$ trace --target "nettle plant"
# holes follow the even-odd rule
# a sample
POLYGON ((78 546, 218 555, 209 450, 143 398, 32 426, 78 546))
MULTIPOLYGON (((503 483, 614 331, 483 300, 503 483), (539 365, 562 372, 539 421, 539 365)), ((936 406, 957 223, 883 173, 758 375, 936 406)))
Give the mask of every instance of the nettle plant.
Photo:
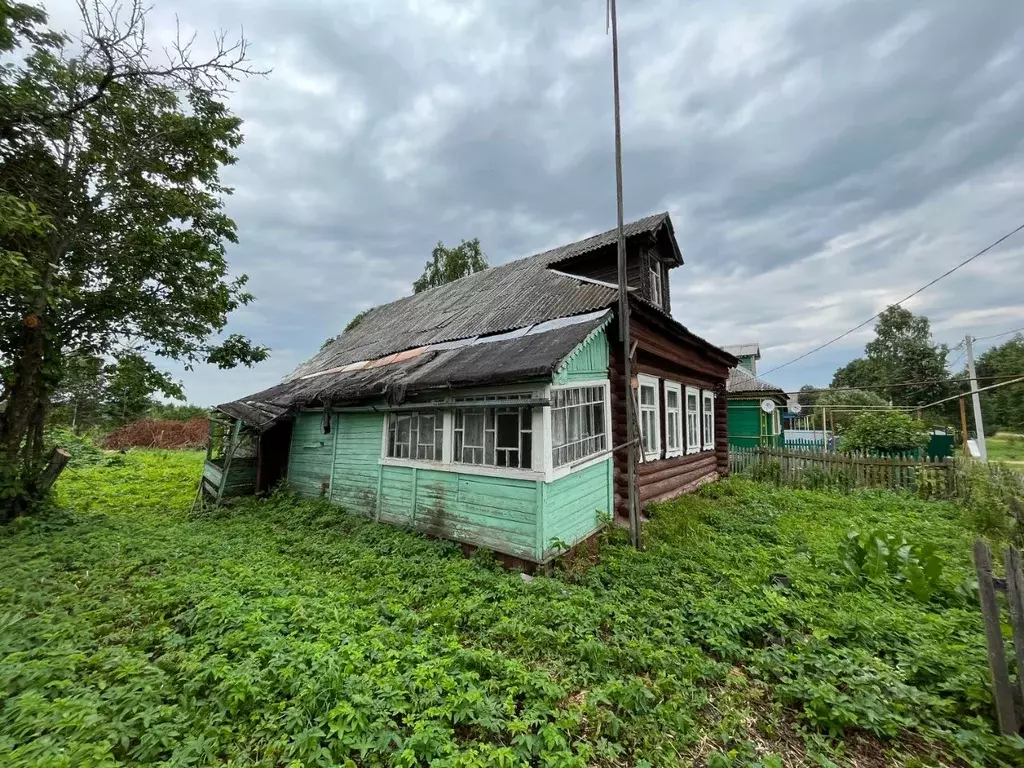
POLYGON ((862 533, 851 529, 839 549, 839 558, 844 570, 861 584, 872 583, 884 585, 889 582, 903 583, 914 597, 922 602, 928 602, 939 589, 942 572, 942 562, 933 544, 918 545, 910 544, 904 535, 884 534, 877 532, 862 533))

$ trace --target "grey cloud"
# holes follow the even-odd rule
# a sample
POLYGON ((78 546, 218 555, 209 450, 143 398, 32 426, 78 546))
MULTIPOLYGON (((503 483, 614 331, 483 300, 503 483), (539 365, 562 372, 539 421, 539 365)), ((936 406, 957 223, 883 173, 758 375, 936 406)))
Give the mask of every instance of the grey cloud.
MULTIPOLYGON (((672 275, 676 318, 718 344, 760 339, 768 368, 861 321, 1016 225, 1023 193, 1024 7, 1017 3, 966 4, 949 0, 892 3, 882 0, 689 3, 666 1, 621 5, 625 196, 628 217, 669 209, 688 263, 672 275)), ((183 2, 172 9, 196 27, 244 25, 260 63, 277 67, 269 79, 245 82, 233 102, 250 137, 225 177, 238 189, 227 208, 238 222, 241 244, 229 253, 234 271, 248 273, 258 302, 238 313, 229 326, 275 348, 275 356, 252 373, 184 373, 190 396, 198 402, 221 401, 271 382, 292 368, 359 310, 406 293, 436 241, 479 236, 492 261, 501 263, 614 224, 610 52, 602 4, 583 0, 556 2, 289 2, 183 2)), ((1011 244, 921 296, 913 308, 930 313, 942 340, 1000 331, 1017 316, 1024 281, 1019 251, 1011 244)), ((862 333, 777 375, 783 387, 824 381, 865 342, 862 333)))

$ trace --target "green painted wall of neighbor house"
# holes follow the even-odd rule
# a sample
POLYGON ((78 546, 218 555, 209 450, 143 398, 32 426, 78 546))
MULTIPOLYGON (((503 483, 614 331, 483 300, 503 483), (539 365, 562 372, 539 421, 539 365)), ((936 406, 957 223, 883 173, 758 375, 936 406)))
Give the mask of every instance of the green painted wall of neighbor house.
POLYGON ((600 328, 584 341, 569 355, 556 372, 553 378, 553 383, 557 385, 570 384, 576 382, 607 378, 609 365, 609 344, 605 328, 600 328))
POLYGON ((551 546, 552 539, 557 539, 571 546, 586 538, 600 528, 599 512, 610 513, 613 508, 612 461, 610 457, 601 462, 558 479, 543 488, 542 542, 545 559, 550 555, 557 554, 551 546))
MULTIPOLYGON (((768 431, 768 426, 772 417, 761 410, 761 399, 736 399, 730 398, 727 402, 727 424, 728 444, 739 447, 755 447, 759 446, 780 447, 783 443, 783 435, 769 436, 760 437, 763 433, 768 431), (762 428, 762 421, 766 422, 762 428)), ((776 407, 782 407, 777 402, 776 407)))

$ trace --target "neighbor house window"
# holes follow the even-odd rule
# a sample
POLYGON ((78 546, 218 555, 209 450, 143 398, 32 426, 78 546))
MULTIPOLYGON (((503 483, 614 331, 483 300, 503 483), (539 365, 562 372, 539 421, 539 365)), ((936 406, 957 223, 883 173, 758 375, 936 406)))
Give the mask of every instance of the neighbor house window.
POLYGON ((552 466, 557 467, 578 461, 607 449, 605 388, 601 386, 580 387, 557 389, 552 392, 551 422, 552 436, 552 466))
POLYGON ((682 454, 683 449, 682 434, 682 395, 681 384, 667 381, 664 384, 665 391, 666 457, 678 456, 682 454))
POLYGON ((644 459, 648 460, 657 459, 660 455, 660 425, 658 401, 658 379, 641 375, 638 379, 641 435, 644 459))
POLYGON ((704 450, 714 450, 714 393, 706 390, 702 394, 703 435, 704 439, 703 446, 704 450))
POLYGON ((453 460, 458 463, 529 469, 532 465, 532 409, 527 406, 498 406, 490 407, 457 409, 454 414, 454 439, 453 460))
POLYGON ((661 270, 661 265, 660 264, 650 269, 651 301, 659 306, 662 306, 662 293, 661 270))
POLYGON ((686 409, 686 453, 694 453, 701 450, 700 429, 700 397, 699 392, 696 388, 686 387, 685 391, 686 409))
POLYGON ((431 461, 442 461, 443 420, 441 411, 424 411, 422 412, 402 412, 392 413, 389 417, 389 426, 387 456, 394 458, 407 458, 431 461))

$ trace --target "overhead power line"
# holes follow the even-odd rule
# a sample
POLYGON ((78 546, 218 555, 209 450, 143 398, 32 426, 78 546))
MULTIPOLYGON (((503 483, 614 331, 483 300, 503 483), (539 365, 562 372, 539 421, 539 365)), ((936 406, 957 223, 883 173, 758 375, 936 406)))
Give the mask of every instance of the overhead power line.
MULTIPOLYGON (((961 262, 894 304, 898 306, 907 301, 986 253, 1024 229, 1024 224, 1021 225, 1001 237, 973 255, 961 262)), ((836 337, 789 361, 773 368, 760 375, 768 375, 803 359, 821 350, 859 330, 878 318, 885 310, 883 309, 868 319, 836 337)))
POLYGON ((973 341, 979 341, 992 339, 1001 337, 1022 332, 1024 332, 1024 327, 1021 327, 1008 331, 983 337, 975 337, 973 341))
MULTIPOLYGON (((916 386, 923 386, 935 384, 945 384, 956 383, 966 380, 966 375, 950 377, 945 379, 939 379, 888 383, 873 385, 866 385, 843 387, 830 387, 814 388, 810 390, 785 392, 782 394, 791 395, 832 392, 887 389, 916 386)), ((993 380, 1023 376, 1024 373, 1013 373, 1009 374, 997 374, 989 376, 978 376, 979 380, 993 380)))
MULTIPOLYGON (((978 389, 978 393, 1022 382, 1024 382, 1024 376, 1002 382, 978 389)), ((972 394, 971 390, 927 404, 919 407, 921 409, 932 407, 952 400, 972 394)))

